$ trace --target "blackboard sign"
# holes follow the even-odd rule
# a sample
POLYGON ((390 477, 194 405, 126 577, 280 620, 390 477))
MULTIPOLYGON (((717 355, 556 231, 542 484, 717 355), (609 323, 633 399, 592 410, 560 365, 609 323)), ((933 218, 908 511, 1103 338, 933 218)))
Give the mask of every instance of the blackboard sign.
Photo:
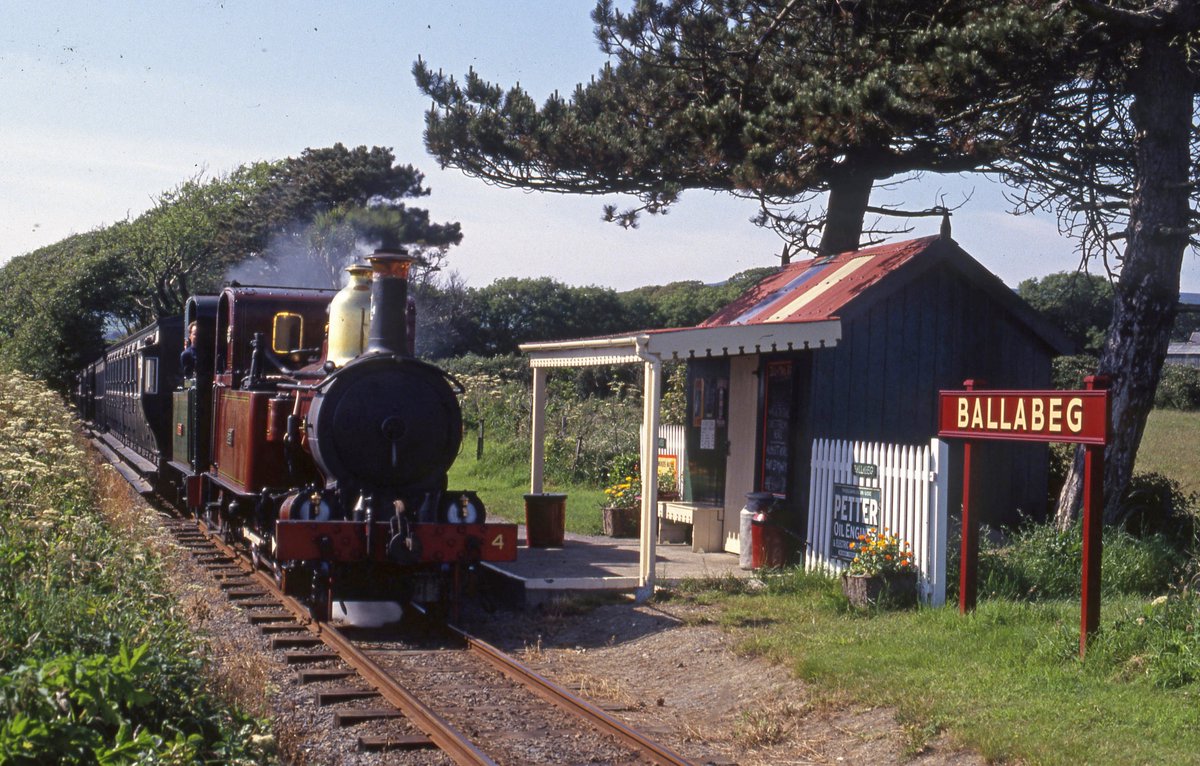
POLYGON ((761 490, 783 497, 787 496, 790 459, 790 447, 793 381, 792 361, 767 362, 764 392, 762 434, 761 490))

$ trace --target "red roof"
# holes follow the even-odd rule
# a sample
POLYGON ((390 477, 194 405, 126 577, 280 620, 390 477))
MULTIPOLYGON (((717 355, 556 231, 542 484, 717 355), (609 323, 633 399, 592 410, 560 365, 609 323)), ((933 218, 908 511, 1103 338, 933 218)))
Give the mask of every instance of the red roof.
POLYGON ((928 250, 940 237, 929 237, 842 253, 834 256, 793 263, 751 288, 741 296, 698 325, 702 327, 790 322, 807 322, 834 319, 845 306, 885 277, 928 250))

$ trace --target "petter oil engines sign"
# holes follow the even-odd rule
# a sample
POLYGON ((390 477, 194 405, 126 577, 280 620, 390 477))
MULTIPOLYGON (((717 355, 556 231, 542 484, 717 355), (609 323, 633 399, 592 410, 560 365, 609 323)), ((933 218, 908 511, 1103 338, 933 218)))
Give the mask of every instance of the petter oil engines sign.
POLYGON ((831 557, 838 560, 849 562, 854 558, 856 551, 850 544, 857 545, 859 536, 878 532, 880 521, 880 503, 881 495, 880 488, 834 483, 833 488, 832 548, 831 557))

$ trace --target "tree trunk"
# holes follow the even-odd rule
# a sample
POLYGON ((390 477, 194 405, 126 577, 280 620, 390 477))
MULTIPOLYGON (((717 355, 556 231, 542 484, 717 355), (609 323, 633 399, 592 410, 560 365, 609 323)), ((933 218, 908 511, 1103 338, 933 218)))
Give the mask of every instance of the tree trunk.
POLYGON ((831 181, 826 216, 818 255, 831 255, 859 248, 865 214, 875 179, 870 173, 849 173, 831 181))
MULTIPOLYGON (((1160 34, 1145 39, 1132 80, 1133 100, 1131 115, 1135 131, 1135 185, 1131 201, 1127 244, 1115 297, 1114 312, 1097 372, 1111 377, 1112 435, 1105 453, 1104 475, 1105 524, 1118 524, 1123 520, 1122 501, 1132 475, 1133 465, 1160 377, 1178 300, 1181 264, 1188 241, 1189 207, 1189 145, 1192 111, 1192 95, 1185 51, 1160 34)), ((1055 524, 1064 529, 1078 517, 1082 496, 1082 449, 1077 449, 1074 462, 1059 498, 1055 524)))

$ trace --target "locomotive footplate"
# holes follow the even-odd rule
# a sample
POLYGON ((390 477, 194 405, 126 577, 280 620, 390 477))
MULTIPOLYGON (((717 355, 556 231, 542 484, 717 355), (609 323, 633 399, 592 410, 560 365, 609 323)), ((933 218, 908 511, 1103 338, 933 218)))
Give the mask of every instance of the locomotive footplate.
MULTIPOLYGON (((375 522, 371 537, 371 553, 367 555, 367 522, 334 521, 279 520, 276 525, 274 558, 279 561, 314 560, 348 562, 365 560, 387 561, 391 527, 389 522, 375 522)), ((517 548, 517 525, 502 523, 472 524, 414 523, 411 528, 414 563, 450 563, 473 560, 498 562, 515 560, 517 548)))

